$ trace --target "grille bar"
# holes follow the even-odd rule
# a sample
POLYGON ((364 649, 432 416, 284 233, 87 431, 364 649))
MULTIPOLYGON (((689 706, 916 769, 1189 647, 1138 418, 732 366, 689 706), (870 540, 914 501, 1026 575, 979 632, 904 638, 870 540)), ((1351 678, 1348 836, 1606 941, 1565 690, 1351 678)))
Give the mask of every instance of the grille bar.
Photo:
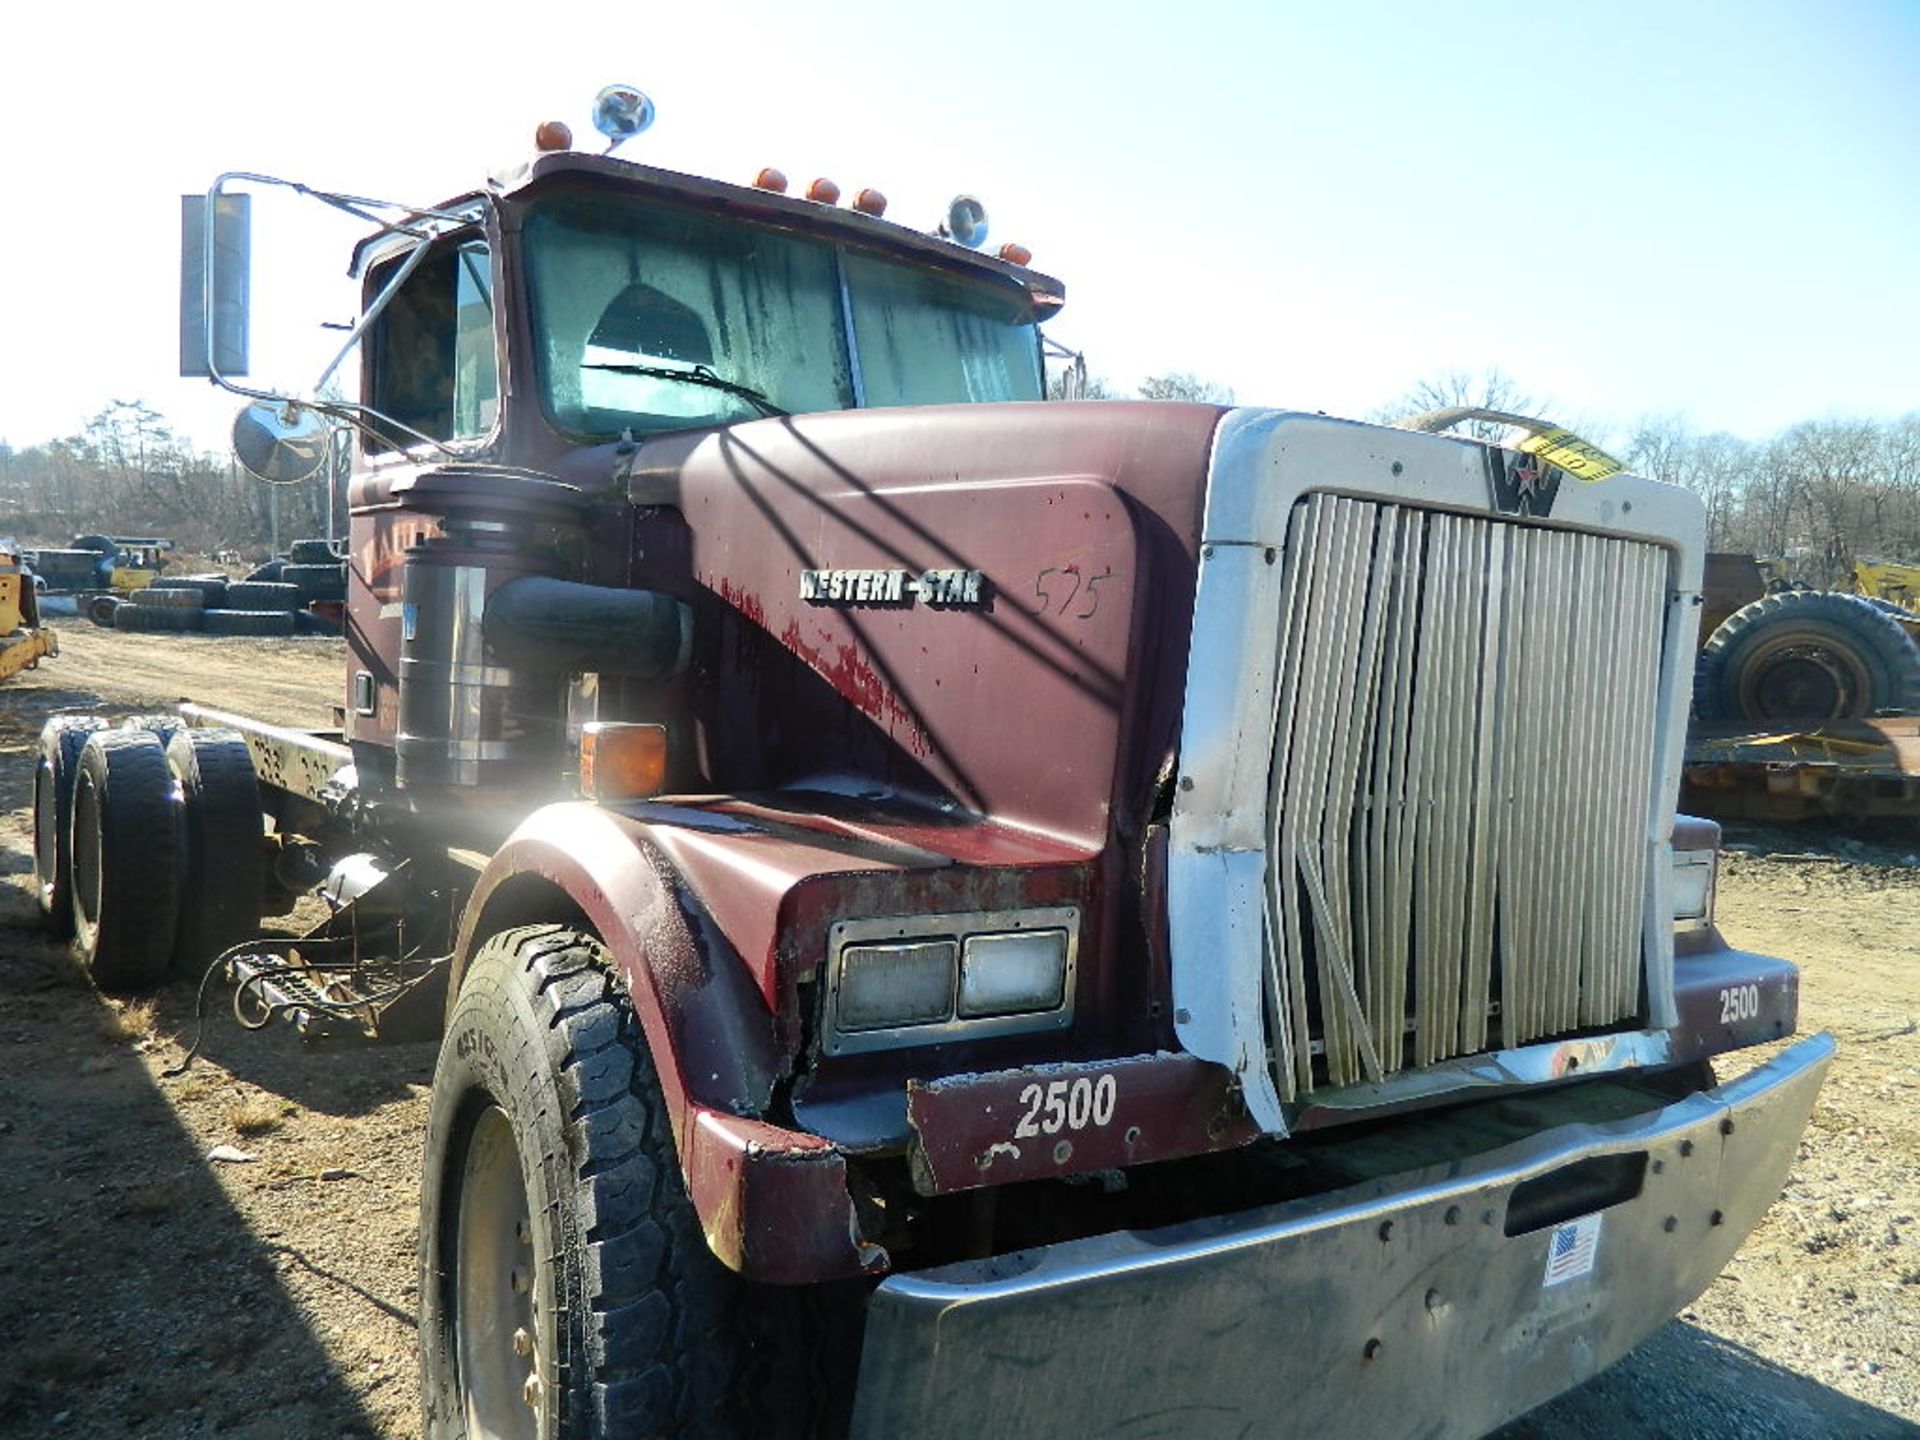
POLYGON ((1665 591, 1665 555, 1647 543, 1316 494, 1299 502, 1290 514, 1272 753, 1265 933, 1270 1062, 1283 1099, 1316 1087, 1315 1053, 1324 1057, 1324 1083, 1343 1084, 1629 1017, 1638 1009, 1647 809, 1665 591))

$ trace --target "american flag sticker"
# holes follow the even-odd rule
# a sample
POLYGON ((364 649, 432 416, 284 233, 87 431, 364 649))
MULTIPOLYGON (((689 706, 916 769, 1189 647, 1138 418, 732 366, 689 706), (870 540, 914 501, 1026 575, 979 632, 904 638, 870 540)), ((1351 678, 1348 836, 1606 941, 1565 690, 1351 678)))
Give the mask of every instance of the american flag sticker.
POLYGON ((1586 1274, 1592 1269, 1597 1253, 1602 1217, 1597 1213, 1557 1226, 1551 1236, 1542 1288, 1550 1287, 1586 1274))

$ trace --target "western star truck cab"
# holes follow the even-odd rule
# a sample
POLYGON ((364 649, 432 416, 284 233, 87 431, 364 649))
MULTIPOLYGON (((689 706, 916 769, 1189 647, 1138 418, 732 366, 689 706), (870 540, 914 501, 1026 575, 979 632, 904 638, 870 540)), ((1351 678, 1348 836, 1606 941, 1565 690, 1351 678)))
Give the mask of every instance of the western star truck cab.
MULTIPOLYGON (((442 1032, 423 1176, 420 1326, 430 1436, 967 1435, 1474 1436, 1612 1363, 1706 1286, 1779 1191, 1833 1049, 1821 1035, 1716 1079, 1715 1059, 1795 1029, 1796 968, 1726 947, 1711 919, 1717 828, 1674 817, 1705 553, 1701 508, 1687 494, 1625 474, 1594 484, 1522 450, 1250 406, 1046 402, 1040 329, 1064 296, 1017 251, 979 252, 980 207, 957 203, 945 235, 894 224, 876 195, 721 183, 571 150, 550 127, 533 162, 444 204, 385 216, 354 262, 366 288, 358 401, 297 401, 253 391, 251 463, 283 478, 314 450, 322 414, 355 430, 343 726, 293 732, 201 707, 127 731, 57 720, 41 746, 42 900, 109 985, 223 968, 243 1013, 285 1017, 311 1037, 442 1032), (297 940, 259 940, 260 900, 317 884, 332 914, 297 940), (180 797, 163 846, 126 840, 154 793, 180 797)), ((190 217, 190 337, 231 385, 232 176, 190 217)))

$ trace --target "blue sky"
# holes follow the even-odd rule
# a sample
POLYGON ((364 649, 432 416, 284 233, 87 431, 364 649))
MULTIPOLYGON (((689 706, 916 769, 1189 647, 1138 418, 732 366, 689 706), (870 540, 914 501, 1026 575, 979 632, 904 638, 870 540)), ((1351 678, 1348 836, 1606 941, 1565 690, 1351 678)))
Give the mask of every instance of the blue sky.
MULTIPOLYGON (((534 123, 553 115, 586 135, 589 97, 609 79, 638 83, 658 100, 660 122, 622 153, 668 167, 743 180, 764 164, 887 192, 894 218, 930 225, 955 191, 979 193, 993 214, 994 240, 1020 239, 1070 291, 1055 332, 1123 390, 1148 373, 1183 368, 1232 386, 1242 401, 1361 415, 1436 370, 1500 366, 1555 409, 1603 429, 1655 412, 1753 437, 1823 415, 1896 416, 1920 402, 1920 3, 1265 4, 941 6, 863 3, 575 6, 516 10, 511 32, 469 10, 335 4, 264 42, 255 6, 69 7, 14 27, 0 116, 11 201, 0 244, 9 297, 0 324, 0 437, 21 446, 71 432, 111 399, 145 398, 207 446, 221 445, 234 402, 176 375, 177 196, 234 167, 422 203, 467 189, 527 149, 534 123)), ((311 381, 332 350, 318 320, 346 318, 353 294, 341 275, 353 224, 263 203, 256 232, 256 371, 296 388, 311 381)))

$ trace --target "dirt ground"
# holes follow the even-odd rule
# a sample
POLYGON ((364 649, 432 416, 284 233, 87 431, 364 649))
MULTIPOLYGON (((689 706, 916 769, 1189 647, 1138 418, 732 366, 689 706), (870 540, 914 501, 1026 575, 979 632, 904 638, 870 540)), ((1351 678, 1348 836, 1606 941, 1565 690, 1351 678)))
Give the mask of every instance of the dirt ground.
MULTIPOLYGON (((0 1436, 416 1437, 414 1256, 417 1164, 432 1046, 304 1053, 286 1031, 243 1032, 214 995, 200 1060, 172 1075, 196 1029, 194 987, 178 982, 146 1004, 108 1000, 39 929, 31 892, 30 773, 38 727, 54 711, 103 704, 114 714, 152 710, 183 696, 293 724, 325 725, 343 687, 341 643, 121 635, 67 622, 63 655, 0 690, 0 1436), (249 1159, 209 1159, 223 1145, 249 1159)), ((1854 839, 1823 832, 1735 832, 1719 895, 1722 923, 1732 942, 1804 964, 1802 1030, 1832 1030, 1842 1048, 1783 1197, 1725 1274, 1696 1304, 1609 1373, 1502 1431, 1502 1440, 1920 1436, 1920 947, 1920 830, 1854 839)))

